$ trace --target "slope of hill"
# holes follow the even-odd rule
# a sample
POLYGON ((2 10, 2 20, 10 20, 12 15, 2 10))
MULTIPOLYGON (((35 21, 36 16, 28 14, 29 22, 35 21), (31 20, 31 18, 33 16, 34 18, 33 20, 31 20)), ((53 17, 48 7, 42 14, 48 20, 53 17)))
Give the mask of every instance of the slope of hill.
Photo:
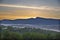
POLYGON ((9 26, 20 27, 21 28, 22 26, 22 28, 26 27, 30 27, 35 28, 33 27, 38 28, 46 30, 49 30, 56 31, 60 32, 60 19, 50 19, 37 17, 35 18, 24 19, 20 19, 10 20, 6 19, 4 20, 0 20, 1 25, 5 25, 9 26))
POLYGON ((10 20, 4 19, 6 20, 0 20, 1 22, 1 24, 33 24, 46 25, 59 25, 60 20, 58 19, 49 19, 37 17, 35 18, 24 19, 20 19, 10 20))

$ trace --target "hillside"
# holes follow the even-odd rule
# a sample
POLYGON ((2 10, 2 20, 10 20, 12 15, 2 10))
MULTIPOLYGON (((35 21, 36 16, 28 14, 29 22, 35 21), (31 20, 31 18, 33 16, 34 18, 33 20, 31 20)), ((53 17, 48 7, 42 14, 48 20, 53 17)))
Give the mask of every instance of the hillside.
POLYGON ((35 18, 23 19, 21 19, 9 20, 8 19, 0 20, 1 24, 33 24, 46 25, 59 25, 60 19, 50 19, 37 17, 35 18))

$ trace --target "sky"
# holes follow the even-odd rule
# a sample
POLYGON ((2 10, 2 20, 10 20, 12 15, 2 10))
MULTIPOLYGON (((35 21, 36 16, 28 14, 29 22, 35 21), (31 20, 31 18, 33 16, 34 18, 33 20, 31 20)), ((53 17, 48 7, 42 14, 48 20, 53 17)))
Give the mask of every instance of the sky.
POLYGON ((22 19, 31 18, 40 17, 47 18, 60 19, 60 0, 0 0, 0 19, 22 19))

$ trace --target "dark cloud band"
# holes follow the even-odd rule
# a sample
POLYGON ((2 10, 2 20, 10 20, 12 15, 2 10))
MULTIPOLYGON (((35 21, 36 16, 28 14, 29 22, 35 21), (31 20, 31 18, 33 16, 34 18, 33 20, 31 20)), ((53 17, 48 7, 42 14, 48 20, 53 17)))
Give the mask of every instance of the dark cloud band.
POLYGON ((58 3, 60 7, 60 0, 58 0, 58 3))
POLYGON ((4 2, 2 1, 4 0, 0 0, 0 3, 4 2))

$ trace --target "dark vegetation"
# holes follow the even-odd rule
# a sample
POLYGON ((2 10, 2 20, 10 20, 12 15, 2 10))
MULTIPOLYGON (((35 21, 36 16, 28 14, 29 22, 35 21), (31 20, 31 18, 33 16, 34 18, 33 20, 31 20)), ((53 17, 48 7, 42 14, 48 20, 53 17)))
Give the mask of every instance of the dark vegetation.
POLYGON ((51 31, 44 30, 33 28, 20 28, 12 27, 8 26, 10 27, 0 26, 0 40, 56 40, 60 39, 60 33, 51 31))

